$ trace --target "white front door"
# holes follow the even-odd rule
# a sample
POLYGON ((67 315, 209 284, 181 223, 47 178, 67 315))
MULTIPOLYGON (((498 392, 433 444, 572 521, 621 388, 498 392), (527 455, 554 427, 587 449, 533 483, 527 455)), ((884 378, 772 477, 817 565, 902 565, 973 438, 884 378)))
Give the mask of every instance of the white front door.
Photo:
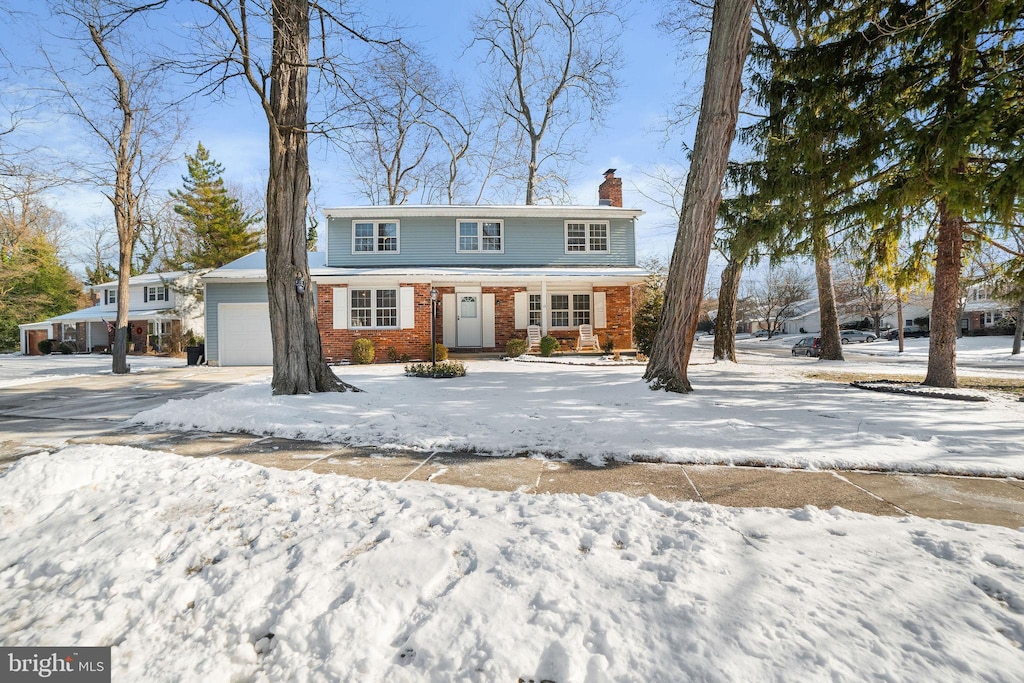
POLYGON ((482 322, 481 295, 477 293, 456 292, 457 331, 457 348, 463 348, 482 347, 482 322))

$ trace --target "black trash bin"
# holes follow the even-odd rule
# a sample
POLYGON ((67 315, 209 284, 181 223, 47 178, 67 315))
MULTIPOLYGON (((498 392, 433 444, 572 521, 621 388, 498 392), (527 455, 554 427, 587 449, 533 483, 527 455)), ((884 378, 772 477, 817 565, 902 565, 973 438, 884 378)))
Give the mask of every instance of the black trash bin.
POLYGON ((191 366, 194 365, 199 365, 203 360, 205 356, 205 344, 200 344, 195 346, 187 346, 185 350, 187 358, 187 365, 191 366))

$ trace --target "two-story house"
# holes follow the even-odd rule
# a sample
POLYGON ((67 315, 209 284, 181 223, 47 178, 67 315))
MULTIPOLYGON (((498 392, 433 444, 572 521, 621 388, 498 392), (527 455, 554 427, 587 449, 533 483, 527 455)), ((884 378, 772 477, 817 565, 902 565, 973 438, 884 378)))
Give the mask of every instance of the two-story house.
MULTIPOLYGON (((196 297, 198 275, 181 271, 143 274, 129 278, 129 351, 141 352, 166 350, 169 341, 191 332, 201 335, 204 326, 202 305, 196 297)), ((116 320, 117 310, 118 282, 114 281, 90 287, 94 306, 51 318, 37 323, 21 325, 22 352, 27 355, 38 354, 38 340, 47 339, 75 342, 79 352, 100 352, 108 350, 113 340, 112 327, 116 320)))
MULTIPOLYGON (((373 340, 379 361, 395 355, 424 359, 430 356, 432 296, 439 302, 434 324, 438 341, 454 351, 503 351, 509 339, 526 337, 526 327, 536 325, 561 341, 564 349, 573 347, 581 325, 591 325, 601 341, 620 349, 632 348, 632 286, 643 281, 647 272, 636 266, 635 221, 644 212, 622 207, 621 181, 610 168, 599 191, 598 206, 470 206, 458 205, 341 207, 327 210, 326 250, 308 255, 324 355, 335 360, 350 359, 352 343, 361 337, 373 340)), ((223 365, 270 364, 272 357, 264 253, 259 251, 205 275, 206 351, 209 362, 223 365)))

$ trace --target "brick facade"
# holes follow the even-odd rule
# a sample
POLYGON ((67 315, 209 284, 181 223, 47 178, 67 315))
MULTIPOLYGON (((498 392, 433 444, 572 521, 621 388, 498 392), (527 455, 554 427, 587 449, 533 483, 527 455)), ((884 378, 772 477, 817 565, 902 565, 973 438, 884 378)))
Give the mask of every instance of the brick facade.
MULTIPOLYGON (((398 287, 414 287, 415 327, 407 329, 333 329, 334 286, 322 285, 317 287, 318 320, 324 356, 334 361, 351 359, 352 342, 365 337, 373 341, 376 362, 389 362, 388 348, 392 348, 398 357, 406 355, 413 359, 424 360, 430 357, 430 285, 423 283, 401 283, 398 287)), ((592 291, 606 293, 607 327, 594 329, 602 343, 610 336, 616 349, 632 349, 632 321, 631 288, 627 286, 607 287, 596 286, 592 291)), ((504 352, 509 339, 526 339, 526 329, 515 327, 515 293, 527 291, 525 287, 493 287, 485 286, 481 288, 481 294, 493 294, 495 299, 494 322, 495 346, 476 349, 459 349, 489 353, 504 352)), ((451 349, 457 349, 453 340, 444 340, 444 316, 455 314, 439 305, 435 324, 437 341, 451 349)), ((575 348, 578 338, 577 330, 557 330, 549 333, 559 340, 564 351, 570 351, 575 348)), ((439 304, 446 294, 455 294, 455 287, 437 287, 439 304)))
MULTIPOLYGON (((353 341, 364 338, 373 340, 376 363, 389 361, 388 350, 393 347, 398 357, 407 356, 421 361, 430 357, 430 285, 422 283, 400 283, 400 287, 414 287, 415 327, 408 329, 334 329, 333 311, 334 307, 334 286, 322 285, 317 287, 318 320, 324 356, 333 361, 351 359, 353 341)), ((441 343, 441 320, 437 319, 437 339, 441 343)))

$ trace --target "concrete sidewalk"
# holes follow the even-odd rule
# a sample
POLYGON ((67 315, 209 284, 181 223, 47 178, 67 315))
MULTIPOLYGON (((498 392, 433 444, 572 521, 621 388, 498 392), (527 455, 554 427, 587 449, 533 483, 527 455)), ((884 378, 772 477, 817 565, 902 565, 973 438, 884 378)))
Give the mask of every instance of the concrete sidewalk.
MULTIPOLYGON (((653 463, 612 463, 601 468, 584 463, 525 458, 499 458, 457 453, 418 453, 346 448, 331 444, 246 435, 166 431, 110 424, 105 432, 100 423, 89 423, 77 438, 55 433, 63 442, 125 445, 195 457, 220 457, 245 460, 263 466, 289 470, 305 470, 392 482, 414 481, 541 494, 569 493, 595 495, 610 491, 632 496, 652 495, 665 500, 686 500, 741 507, 797 508, 810 505, 827 510, 835 506, 875 515, 906 515, 998 525, 1013 528, 1024 527, 1024 480, 840 471, 814 471, 653 463)), ((0 445, 0 468, 46 446, 38 435, 35 443, 13 448, 10 440, 0 445)), ((35 430, 39 425, 0 419, 0 429, 9 437, 12 429, 35 430)))

